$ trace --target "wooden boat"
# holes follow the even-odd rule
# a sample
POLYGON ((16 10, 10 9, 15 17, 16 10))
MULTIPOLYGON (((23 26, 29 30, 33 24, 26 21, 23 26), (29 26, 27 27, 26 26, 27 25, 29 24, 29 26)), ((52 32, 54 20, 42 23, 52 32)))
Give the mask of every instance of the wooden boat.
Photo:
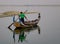
POLYGON ((26 27, 32 27, 38 24, 40 20, 40 12, 38 15, 38 18, 34 20, 29 21, 25 21, 25 25, 23 25, 20 23, 16 21, 9 26, 9 28, 12 24, 16 27, 23 27, 21 28, 26 27))
POLYGON ((16 27, 31 27, 37 25, 40 20, 40 15, 39 13, 38 17, 39 18, 31 21, 25 21, 25 25, 21 25, 19 22, 15 22, 14 25, 16 27))
POLYGON ((17 27, 15 29, 11 29, 9 26, 9 30, 16 33, 17 34, 21 33, 22 32, 30 32, 35 30, 38 29, 38 33, 40 34, 40 27, 37 25, 36 24, 33 28, 31 27, 27 28, 23 28, 17 27))

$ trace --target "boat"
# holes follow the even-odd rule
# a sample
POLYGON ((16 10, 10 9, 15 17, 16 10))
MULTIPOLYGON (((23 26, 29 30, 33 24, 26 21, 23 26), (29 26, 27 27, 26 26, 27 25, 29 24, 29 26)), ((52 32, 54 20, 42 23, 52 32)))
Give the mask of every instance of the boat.
POLYGON ((38 33, 40 34, 40 26, 39 25, 35 25, 32 29, 32 27, 27 28, 23 28, 17 27, 15 29, 9 28, 11 27, 7 28, 12 32, 15 32, 15 34, 18 34, 24 31, 25 32, 30 32, 35 30, 38 29, 38 33))
POLYGON ((16 21, 13 22, 15 23, 12 23, 9 27, 13 24, 15 27, 22 27, 20 28, 27 27, 32 27, 38 24, 40 20, 40 12, 38 15, 38 18, 34 20, 29 21, 25 21, 25 25, 23 25, 20 23, 16 21))
POLYGON ((40 12, 38 15, 38 18, 34 20, 29 21, 25 21, 25 25, 23 25, 16 21, 9 26, 9 28, 12 24, 16 27, 23 27, 21 28, 26 27, 32 27, 38 24, 40 20, 40 12))

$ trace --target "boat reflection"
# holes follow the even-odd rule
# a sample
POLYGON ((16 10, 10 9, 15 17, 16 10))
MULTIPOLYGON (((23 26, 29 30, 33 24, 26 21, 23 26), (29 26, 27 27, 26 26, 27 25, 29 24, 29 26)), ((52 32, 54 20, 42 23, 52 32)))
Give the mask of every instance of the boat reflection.
POLYGON ((40 34, 40 28, 37 24, 36 26, 29 28, 20 28, 18 27, 14 29, 14 30, 9 27, 9 31, 10 29, 13 33, 13 35, 14 43, 16 38, 15 35, 18 34, 18 42, 22 42, 25 41, 26 38, 28 34, 25 33, 28 32, 28 33, 37 29, 38 30, 38 34, 40 34))

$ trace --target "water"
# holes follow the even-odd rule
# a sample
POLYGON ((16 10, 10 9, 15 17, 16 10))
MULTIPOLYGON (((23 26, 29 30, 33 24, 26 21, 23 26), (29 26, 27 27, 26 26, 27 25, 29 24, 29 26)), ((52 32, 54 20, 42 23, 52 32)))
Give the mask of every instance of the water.
MULTIPOLYGON (((0 18, 0 44, 60 44, 60 6, 13 6, 9 5, 11 6, 0 6, 0 11, 1 13, 7 11, 11 10, 10 11, 12 10, 15 11, 13 10, 18 11, 23 11, 28 10, 30 12, 31 11, 40 12, 41 14, 41 18, 39 23, 38 24, 39 28, 40 26, 40 33, 39 35, 38 31, 39 33, 38 28, 33 28, 35 29, 29 32, 25 32, 25 34, 27 34, 25 41, 21 42, 21 41, 18 43, 19 34, 15 34, 15 43, 13 37, 13 32, 12 31, 8 29, 8 27, 12 22, 12 17, 0 18)), ((29 20, 36 19, 37 17, 36 18, 37 14, 38 13, 34 14, 26 15, 27 16, 29 20)), ((11 27, 13 31, 15 28, 14 26, 11 27)))

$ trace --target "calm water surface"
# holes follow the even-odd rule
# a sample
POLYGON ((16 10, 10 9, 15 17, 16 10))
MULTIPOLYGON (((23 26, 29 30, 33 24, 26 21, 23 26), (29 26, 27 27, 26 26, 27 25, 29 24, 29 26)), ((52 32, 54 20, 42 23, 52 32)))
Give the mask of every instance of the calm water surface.
MULTIPOLYGON (((60 44, 60 6, 0 6, 0 12, 5 12, 5 11, 13 10, 13 11, 16 10, 16 11, 25 11, 25 10, 28 10, 30 12, 30 11, 35 11, 36 12, 36 11, 41 13, 41 19, 40 19, 40 22, 38 23, 39 28, 38 27, 34 27, 33 29, 32 28, 30 28, 31 30, 30 31, 26 31, 26 30, 23 31, 22 34, 25 34, 26 36, 25 40, 23 40, 23 42, 22 42, 19 40, 19 35, 20 35, 20 33, 16 33, 13 31, 16 28, 14 26, 11 27, 12 30, 8 29, 8 26, 12 23, 12 17, 0 18, 0 44, 60 44), (20 41, 18 42, 18 40, 20 41), (39 31, 39 30, 41 30, 39 31), (39 33, 40 32, 40 33, 39 33), (13 37, 14 36, 14 37, 13 37)), ((30 15, 26 15, 28 17, 29 20, 36 19, 37 17, 36 18, 37 14, 30 14, 30 15)))

